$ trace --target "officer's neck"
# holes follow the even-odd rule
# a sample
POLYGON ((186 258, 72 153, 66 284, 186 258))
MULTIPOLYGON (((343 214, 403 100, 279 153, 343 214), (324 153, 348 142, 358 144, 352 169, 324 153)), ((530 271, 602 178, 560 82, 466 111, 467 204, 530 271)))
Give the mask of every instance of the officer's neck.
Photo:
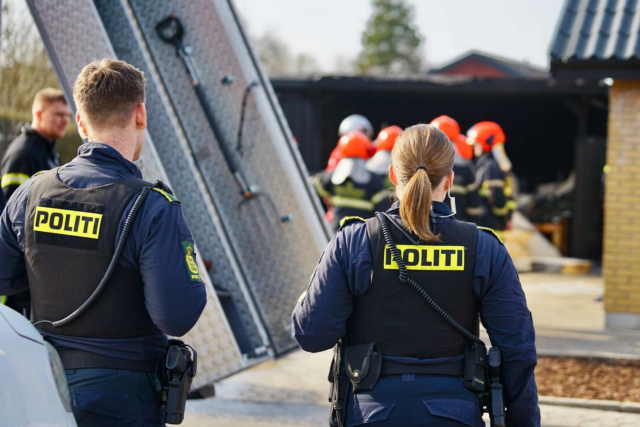
POLYGON ((117 151, 126 159, 132 162, 134 161, 136 142, 136 135, 131 135, 127 132, 119 131, 109 131, 100 132, 89 136, 89 142, 98 142, 109 146, 117 151))
MULTIPOLYGON (((447 193, 444 189, 444 185, 440 184, 433 190, 432 195, 432 201, 444 202, 447 193)), ((401 200, 403 195, 404 189, 404 185, 398 184, 395 190, 396 196, 398 200, 401 200)))

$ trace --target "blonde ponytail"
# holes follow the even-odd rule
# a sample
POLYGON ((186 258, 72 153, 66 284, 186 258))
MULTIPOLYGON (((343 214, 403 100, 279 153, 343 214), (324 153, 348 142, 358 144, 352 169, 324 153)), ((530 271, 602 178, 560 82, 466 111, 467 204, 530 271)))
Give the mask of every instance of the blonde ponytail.
POLYGON ((402 199, 400 203, 400 214, 404 224, 424 241, 429 242, 435 242, 439 240, 438 236, 434 235, 430 229, 429 219, 432 199, 432 189, 430 180, 426 171, 418 169, 413 175, 405 186, 402 199))
POLYGON ((440 237, 432 232, 430 226, 430 217, 433 189, 452 171, 455 151, 452 143, 440 130, 430 125, 415 125, 405 130, 397 139, 392 152, 392 161, 397 180, 405 186, 400 203, 400 214, 404 225, 424 242, 438 242, 440 237))

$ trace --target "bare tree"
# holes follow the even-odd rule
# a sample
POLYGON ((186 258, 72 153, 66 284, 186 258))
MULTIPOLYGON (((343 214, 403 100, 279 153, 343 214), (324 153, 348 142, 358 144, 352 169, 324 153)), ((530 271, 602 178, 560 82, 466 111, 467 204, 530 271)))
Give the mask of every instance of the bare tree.
POLYGON ((275 33, 267 32, 259 37, 255 37, 253 42, 257 52, 263 65, 269 74, 283 75, 288 73, 290 70, 292 57, 288 47, 275 33))
POLYGON ((0 53, 0 142, 3 146, 16 136, 23 125, 31 120, 31 106, 36 92, 45 87, 60 87, 46 54, 45 49, 25 4, 4 0, 2 6, 2 42, 0 53))
POLYGON ((287 76, 294 75, 309 75, 319 72, 320 68, 316 60, 311 55, 304 53, 293 55, 286 43, 274 32, 267 32, 258 37, 252 36, 252 42, 259 57, 268 74, 273 75, 287 76))
POLYGON ((294 72, 297 74, 307 74, 305 75, 313 74, 319 72, 319 65, 314 57, 305 53, 301 53, 294 57, 294 72))

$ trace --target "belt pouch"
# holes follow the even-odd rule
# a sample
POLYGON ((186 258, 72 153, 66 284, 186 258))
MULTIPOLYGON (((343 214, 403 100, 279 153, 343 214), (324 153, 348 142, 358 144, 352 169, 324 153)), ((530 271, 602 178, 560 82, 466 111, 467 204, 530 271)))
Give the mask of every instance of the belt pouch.
POLYGON ((482 392, 485 390, 487 364, 486 363, 486 349, 485 345, 481 343, 471 342, 467 346, 465 350, 465 362, 464 379, 465 387, 469 390, 477 393, 482 392))
POLYGON ((370 391, 374 389, 381 372, 382 364, 382 355, 379 346, 375 343, 370 344, 354 345, 346 348, 345 355, 345 364, 346 372, 352 384, 354 393, 370 391))

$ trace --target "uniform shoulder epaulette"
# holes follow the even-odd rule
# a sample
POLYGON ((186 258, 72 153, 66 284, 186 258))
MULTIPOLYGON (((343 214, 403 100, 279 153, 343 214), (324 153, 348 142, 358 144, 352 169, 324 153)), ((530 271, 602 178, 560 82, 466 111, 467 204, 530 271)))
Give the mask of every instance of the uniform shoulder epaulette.
POLYGON ((180 203, 178 199, 172 194, 167 191, 164 190, 156 187, 154 187, 151 189, 161 194, 171 203, 171 202, 175 202, 180 203))
POLYGON ((492 229, 487 227, 477 226, 477 229, 486 231, 488 232, 498 239, 499 242, 503 245, 504 245, 504 243, 498 232, 492 229))
POLYGON ((340 227, 343 227, 351 223, 358 222, 365 222, 365 219, 361 217, 357 216, 347 216, 343 218, 342 218, 340 222, 340 227))

